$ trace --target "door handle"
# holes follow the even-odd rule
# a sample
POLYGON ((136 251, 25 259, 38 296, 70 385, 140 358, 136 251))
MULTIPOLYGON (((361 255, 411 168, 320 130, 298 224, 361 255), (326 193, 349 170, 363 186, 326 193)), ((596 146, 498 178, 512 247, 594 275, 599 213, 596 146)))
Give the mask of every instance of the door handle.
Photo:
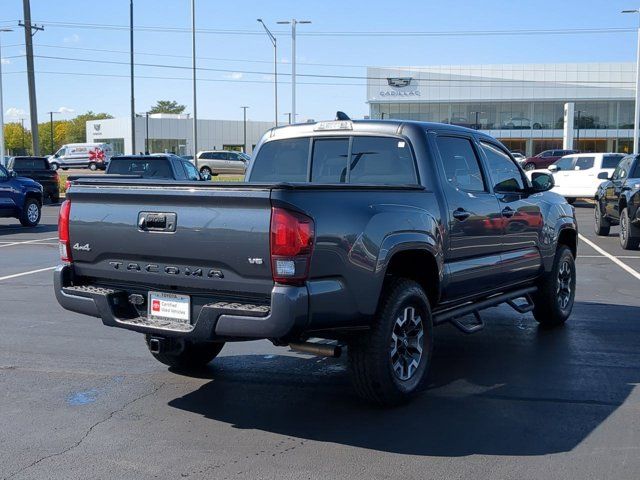
POLYGON ((471 214, 467 211, 462 208, 459 208, 453 211, 453 217, 460 221, 463 221, 467 219, 471 214))
POLYGON ((515 212, 512 208, 508 207, 505 207, 501 212, 502 216, 508 218, 512 217, 515 213, 515 212))

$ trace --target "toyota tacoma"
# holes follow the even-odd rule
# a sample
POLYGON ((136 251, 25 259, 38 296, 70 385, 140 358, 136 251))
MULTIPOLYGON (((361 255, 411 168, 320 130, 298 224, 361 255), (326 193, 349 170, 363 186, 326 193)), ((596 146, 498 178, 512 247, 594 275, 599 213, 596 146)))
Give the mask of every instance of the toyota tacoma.
POLYGON ((467 334, 485 326, 479 311, 505 302, 521 313, 530 311, 544 328, 564 324, 573 309, 576 281, 577 226, 573 208, 560 196, 551 192, 553 177, 537 171, 529 181, 504 145, 480 131, 449 125, 404 121, 352 121, 339 112, 338 120, 270 129, 263 137, 247 170, 247 182, 222 184, 122 178, 79 178, 72 185, 60 212, 59 235, 62 264, 55 272, 55 293, 60 304, 68 310, 100 318, 105 325, 142 332, 154 358, 181 371, 204 366, 219 354, 225 342, 268 339, 276 345, 326 356, 337 356, 345 346, 355 391, 370 402, 389 406, 404 402, 425 387, 431 357, 434 326, 448 322, 467 334))

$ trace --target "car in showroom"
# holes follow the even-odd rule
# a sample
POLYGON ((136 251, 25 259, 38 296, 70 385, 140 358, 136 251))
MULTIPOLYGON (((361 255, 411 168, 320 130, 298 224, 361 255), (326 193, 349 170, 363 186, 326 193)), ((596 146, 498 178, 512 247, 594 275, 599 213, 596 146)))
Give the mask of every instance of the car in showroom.
POLYGON ((214 150, 212 151, 202 151, 197 154, 197 164, 200 172, 212 176, 216 176, 220 174, 227 174, 244 175, 251 157, 242 152, 227 150, 214 150))
POLYGON ((545 126, 539 122, 532 122, 529 118, 523 117, 512 117, 507 120, 501 126, 501 128, 506 129, 541 129, 545 126))
POLYGON ((553 176, 535 171, 530 182, 502 143, 480 131, 445 124, 405 121, 350 121, 339 111, 338 120, 286 126, 269 130, 259 142, 245 182, 179 182, 112 176, 108 178, 84 177, 71 187, 60 211, 59 240, 62 264, 54 272, 55 297, 65 309, 101 319, 105 325, 143 333, 150 352, 159 361, 184 374, 205 366, 221 352, 225 342, 264 340, 299 351, 336 358, 346 345, 354 390, 366 401, 385 406, 403 403, 426 387, 434 339, 433 326, 449 323, 468 335, 485 327, 480 311, 506 302, 520 314, 530 312, 544 328, 562 325, 571 315, 576 287, 577 226, 574 209, 560 196, 551 192, 553 176))
POLYGON ((569 149, 556 149, 554 150, 547 150, 543 151, 538 154, 528 158, 525 161, 523 167, 526 170, 546 169, 547 168, 563 156, 578 153, 580 151, 569 149))
POLYGON ((553 191, 565 197, 569 203, 574 203, 577 198, 595 198, 599 185, 610 177, 625 154, 613 153, 584 153, 564 156, 548 167, 554 178, 555 185, 553 191))
POLYGON ((619 241, 623 249, 630 250, 638 249, 640 245, 640 155, 627 155, 618 164, 610 178, 600 184, 595 197, 596 203, 594 210, 594 221, 595 233, 600 236, 609 236, 611 226, 620 225, 619 241))
POLYGON ((29 178, 19 177, 17 173, 0 166, 0 217, 17 218, 23 226, 30 227, 34 227, 40 222, 43 197, 43 186, 29 178))

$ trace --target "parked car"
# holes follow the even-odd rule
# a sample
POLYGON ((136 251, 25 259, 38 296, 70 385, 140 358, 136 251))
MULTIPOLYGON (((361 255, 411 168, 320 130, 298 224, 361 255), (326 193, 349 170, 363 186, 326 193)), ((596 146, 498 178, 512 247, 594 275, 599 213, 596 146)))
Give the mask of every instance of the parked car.
POLYGON ((611 226, 620 224, 620 232, 619 237, 622 248, 627 249, 637 249, 640 245, 640 155, 628 155, 621 160, 610 178, 600 184, 595 197, 596 201, 595 211, 595 234, 602 236, 609 235, 611 226))
POLYGON ((226 341, 269 339, 275 344, 327 356, 337 356, 346 343, 352 380, 359 395, 377 404, 392 405, 405 401, 425 387, 433 343, 432 326, 449 322, 467 334, 484 327, 479 310, 506 302, 521 313, 530 311, 543 326, 564 324, 571 312, 575 296, 577 235, 575 213, 562 197, 551 192, 553 176, 537 171, 531 184, 502 144, 480 131, 442 124, 402 121, 339 121, 287 126, 270 130, 259 143, 245 182, 201 185, 170 183, 160 189, 150 180, 82 178, 72 187, 60 213, 60 247, 64 264, 55 271, 55 295, 65 309, 101 318, 105 325, 143 332, 152 355, 159 361, 183 371, 204 366, 219 354, 226 341), (311 337, 331 340, 339 344, 310 343, 311 337), (472 322, 461 318, 473 313, 472 322))
POLYGON ((546 150, 532 157, 527 158, 524 164, 524 169, 527 170, 546 169, 550 165, 555 162, 563 156, 578 153, 580 153, 576 150, 565 150, 559 149, 557 150, 546 150))
POLYGON ((112 157, 106 172, 107 175, 130 175, 139 176, 143 178, 181 180, 207 180, 210 178, 205 175, 201 175, 195 167, 190 161, 178 156, 171 154, 155 154, 151 155, 140 155, 118 156, 112 157))
POLYGON ((200 172, 206 174, 213 176, 221 174, 230 174, 243 175, 245 174, 250 157, 241 152, 222 150, 214 151, 202 151, 197 154, 197 162, 200 172))
POLYGON ((611 176, 624 154, 610 153, 592 153, 588 154, 576 154, 564 156, 548 167, 554 178, 555 185, 553 191, 565 197, 570 204, 574 203, 577 198, 594 198, 600 184, 611 176))
POLYGON ((44 196, 49 199, 52 203, 56 203, 60 201, 59 188, 59 176, 57 171, 51 169, 46 157, 22 156, 17 157, 12 157, 9 161, 7 167, 8 171, 15 171, 18 176, 22 177, 31 178, 43 186, 44 196))
POLYGON ((513 152, 512 150, 511 154, 514 159, 522 166, 526 160, 527 157, 523 154, 519 152, 513 152))
POLYGON ((0 217, 11 217, 19 219, 23 226, 32 227, 36 226, 39 222, 41 218, 41 209, 43 198, 43 186, 30 178, 20 177, 14 172, 10 172, 4 167, 0 165, 0 217))
POLYGON ((57 152, 48 158, 50 164, 53 170, 61 169, 65 170, 69 168, 88 168, 93 171, 98 170, 105 170, 113 153, 111 145, 106 143, 76 143, 63 145, 57 152))
POLYGON ((512 117, 506 121, 505 121, 501 128, 506 129, 539 129, 544 128, 542 124, 538 122, 534 122, 532 123, 530 119, 525 117, 512 117))

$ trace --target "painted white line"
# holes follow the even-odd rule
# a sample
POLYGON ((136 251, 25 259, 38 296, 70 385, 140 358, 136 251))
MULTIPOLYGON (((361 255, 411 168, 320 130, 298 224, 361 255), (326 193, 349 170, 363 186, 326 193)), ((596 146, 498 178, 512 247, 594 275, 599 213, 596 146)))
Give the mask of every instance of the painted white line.
POLYGON ((48 271, 55 269, 57 267, 53 266, 55 267, 50 267, 19 273, 6 276, 0 277, 0 281, 7 280, 24 276, 37 273, 48 271))
POLYGON ((48 237, 50 238, 34 239, 35 240, 20 241, 9 243, 7 243, 0 245, 0 248, 8 247, 11 246, 27 244, 31 244, 43 241, 54 240, 58 238, 59 237, 48 237))
MULTIPOLYGON (((577 258, 607 258, 603 255, 583 255, 579 254, 577 258)), ((640 256, 616 256, 616 258, 621 259, 640 259, 640 256)))
POLYGON ((614 256, 610 254, 588 239, 581 234, 579 234, 580 240, 584 242, 595 250, 599 253, 606 257, 613 262, 633 276, 640 281, 640 274, 635 270, 614 256))

